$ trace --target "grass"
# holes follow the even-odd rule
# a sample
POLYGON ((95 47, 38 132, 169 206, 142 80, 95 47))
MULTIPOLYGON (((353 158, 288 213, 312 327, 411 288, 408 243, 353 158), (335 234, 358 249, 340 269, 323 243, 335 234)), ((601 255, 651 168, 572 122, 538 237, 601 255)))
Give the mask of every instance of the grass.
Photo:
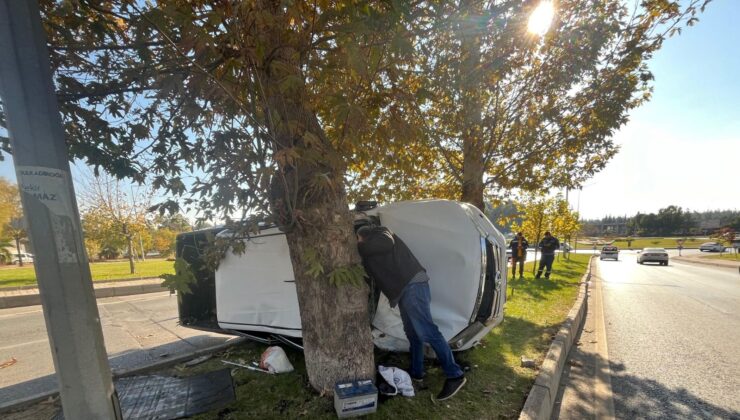
POLYGON ((719 254, 702 256, 702 258, 717 259, 736 261, 740 261, 740 255, 738 255, 733 251, 728 251, 719 256, 719 254))
MULTIPOLYGON (((680 238, 670 238, 650 237, 648 238, 636 238, 631 242, 631 246, 627 247, 627 242, 622 240, 617 240, 612 244, 618 247, 627 249, 630 248, 634 249, 653 248, 676 248, 678 244, 677 244, 676 239, 682 239, 680 238)), ((688 238, 683 244, 683 249, 698 249, 702 243, 709 241, 709 238, 688 238)), ((583 246, 590 247, 593 245, 583 243, 579 241, 579 249, 583 246)), ((602 247, 597 246, 597 250, 602 247)))
MULTIPOLYGON (((414 398, 394 397, 382 403, 373 419, 517 418, 537 373, 533 370, 520 367, 520 357, 524 355, 541 363, 553 336, 571 308, 577 294, 580 280, 587 267, 589 256, 571 254, 571 261, 556 260, 552 279, 533 280, 530 266, 526 279, 510 281, 509 298, 505 308, 505 320, 475 348, 455 355, 458 362, 471 368, 467 375, 469 384, 454 398, 444 403, 433 403, 430 397, 442 387, 443 376, 439 367, 427 362, 428 390, 419 391, 414 398)), ((238 368, 232 370, 238 399, 226 408, 196 416, 197 419, 284 418, 336 418, 331 399, 318 396, 308 385, 302 352, 285 349, 296 370, 292 373, 273 376, 238 368)), ((257 361, 265 346, 254 343, 245 343, 192 368, 176 367, 169 370, 169 374, 188 375, 222 368, 221 359, 246 362, 257 361)), ((408 365, 407 355, 377 351, 376 363, 403 367, 408 365)))
MULTIPOLYGON (((96 262, 90 264, 93 281, 97 281, 121 279, 135 279, 151 277, 157 277, 165 273, 174 273, 174 267, 173 262, 162 259, 148 260, 136 263, 136 274, 130 274, 128 261, 96 262)), ((36 284, 36 276, 32 265, 21 267, 11 267, 0 269, 0 287, 24 286, 36 284)))

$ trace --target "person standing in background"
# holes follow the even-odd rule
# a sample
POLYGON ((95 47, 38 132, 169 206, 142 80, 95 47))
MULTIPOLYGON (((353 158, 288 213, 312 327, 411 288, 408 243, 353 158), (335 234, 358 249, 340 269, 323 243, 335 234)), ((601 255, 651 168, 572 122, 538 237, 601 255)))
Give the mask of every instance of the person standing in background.
POLYGON ((528 242, 521 231, 516 236, 510 243, 511 256, 512 264, 512 278, 516 278, 516 269, 518 263, 519 265, 519 279, 523 278, 524 263, 526 259, 527 250, 528 246, 528 242))

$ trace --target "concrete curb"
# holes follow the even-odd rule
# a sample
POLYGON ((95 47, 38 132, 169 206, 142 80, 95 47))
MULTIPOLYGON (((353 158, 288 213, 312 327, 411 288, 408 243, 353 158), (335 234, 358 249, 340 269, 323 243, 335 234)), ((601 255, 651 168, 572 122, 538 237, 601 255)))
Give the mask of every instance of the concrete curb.
POLYGON ((591 276, 591 269, 594 260, 593 256, 589 262, 588 270, 583 276, 578 296, 573 306, 552 342, 545 358, 540 368, 539 373, 529 393, 519 417, 520 420, 527 420, 534 419, 545 420, 550 419, 557 395, 561 377, 568 355, 585 315, 587 306, 588 283, 591 276))
MULTIPOLYGON (((145 373, 181 363, 186 361, 203 355, 217 352, 246 341, 247 339, 243 337, 233 337, 223 343, 209 347, 197 350, 164 360, 159 360, 150 364, 130 369, 120 370, 112 370, 113 379, 145 373)), ((14 400, 0 403, 0 414, 19 410, 39 402, 58 396, 58 390, 45 392, 14 400)))
MULTIPOLYGON (((103 280, 93 281, 93 285, 102 284, 124 282, 137 281, 156 280, 154 279, 164 280, 160 277, 143 277, 141 278, 126 278, 103 280)), ((13 291, 27 290, 38 289, 38 285, 26 285, 22 286, 12 286, 0 287, 0 292, 13 291)))
MULTIPOLYGON (((693 264, 705 265, 717 267, 728 268, 732 269, 740 267, 740 263, 732 264, 732 261, 729 261, 730 264, 725 264, 717 262, 711 261, 704 261, 693 258, 679 257, 673 257, 673 260, 693 264)), ((737 261, 740 262, 740 260, 737 261)))
MULTIPOLYGON (((94 290, 96 298, 102 298, 120 296, 125 296, 141 294, 168 291, 169 289, 161 286, 161 279, 155 278, 159 280, 158 282, 149 284, 130 285, 124 286, 114 286, 95 288, 94 290)), ((0 309, 37 305, 41 305, 40 293, 39 293, 5 296, 0 296, 0 309)))

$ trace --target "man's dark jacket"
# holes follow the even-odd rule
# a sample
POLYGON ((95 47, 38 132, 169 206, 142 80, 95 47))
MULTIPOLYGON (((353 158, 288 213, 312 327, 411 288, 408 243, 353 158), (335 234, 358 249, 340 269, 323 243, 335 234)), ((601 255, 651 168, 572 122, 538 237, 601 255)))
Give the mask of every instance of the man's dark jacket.
POLYGON ((560 244, 557 238, 550 236, 551 237, 546 237, 541 240, 539 247, 541 249, 542 255, 554 255, 556 250, 560 248, 560 244))
MULTIPOLYGON (((510 248, 512 252, 512 259, 519 260, 517 253, 518 252, 519 240, 520 239, 517 235, 510 243, 510 248)), ((529 245, 527 240, 523 237, 521 237, 522 243, 522 249, 523 253, 521 259, 526 259, 527 253, 526 251, 529 245)))
POLYGON ((383 227, 375 227, 365 239, 357 245, 366 270, 373 278, 379 288, 388 299, 393 308, 400 298, 404 288, 415 275, 422 271, 426 271, 402 240, 387 228, 383 227))

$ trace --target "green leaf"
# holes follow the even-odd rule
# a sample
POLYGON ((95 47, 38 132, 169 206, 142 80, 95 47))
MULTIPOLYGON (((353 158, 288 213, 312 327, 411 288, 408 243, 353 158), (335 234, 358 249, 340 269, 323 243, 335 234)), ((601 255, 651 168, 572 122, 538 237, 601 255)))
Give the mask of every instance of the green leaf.
POLYGON ((190 265, 183 258, 177 258, 174 264, 175 270, 175 274, 162 274, 160 277, 164 279, 161 285, 168 288, 171 293, 175 293, 188 294, 192 293, 191 286, 197 282, 190 265))

